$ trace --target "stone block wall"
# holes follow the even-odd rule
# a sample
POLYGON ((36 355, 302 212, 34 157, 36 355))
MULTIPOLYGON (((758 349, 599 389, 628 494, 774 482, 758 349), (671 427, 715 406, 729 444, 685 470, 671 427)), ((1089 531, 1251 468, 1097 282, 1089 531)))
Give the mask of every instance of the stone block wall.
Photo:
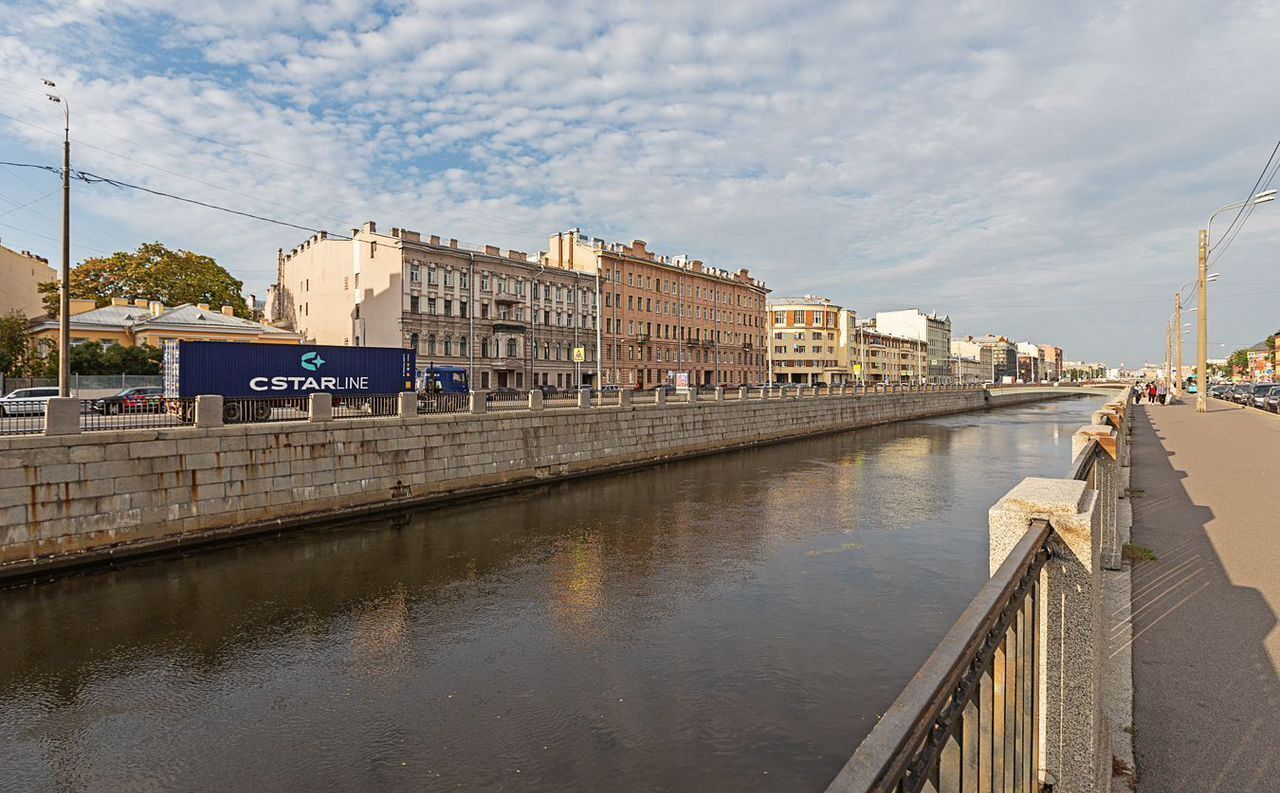
POLYGON ((574 475, 896 421, 1053 398, 1044 394, 993 394, 974 390, 722 401, 701 400, 696 403, 341 420, 98 432, 73 435, 0 437, 0 577, 306 524, 324 519, 390 509, 574 475))

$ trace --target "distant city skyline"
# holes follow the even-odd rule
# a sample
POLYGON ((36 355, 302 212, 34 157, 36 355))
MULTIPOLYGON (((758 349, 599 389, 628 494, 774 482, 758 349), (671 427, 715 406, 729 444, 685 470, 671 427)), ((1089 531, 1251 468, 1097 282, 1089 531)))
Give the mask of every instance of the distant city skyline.
MULTIPOLYGON (((822 295, 863 315, 914 307, 951 316, 954 336, 993 334, 1060 346, 1072 360, 1162 361, 1165 324, 1177 286, 1194 277, 1197 230, 1214 208, 1244 197, 1276 140, 1268 70, 1278 10, 1262 6, 1221 12, 1188 2, 1162 4, 1157 14, 1105 4, 951 8, 817 3, 783 9, 753 1, 728 8, 533 2, 512 6, 385 5, 364 0, 241 2, 174 8, 152 0, 103 2, 9 0, 0 51, 0 160, 57 165, 63 117, 42 95, 40 77, 54 79, 71 102, 74 167, 312 228, 344 233, 367 220, 509 249, 541 250, 548 234, 574 226, 611 241, 646 240, 653 251, 689 255, 728 270, 747 266, 778 295, 822 295)), ((309 234, 103 185, 75 185, 72 253, 76 261, 155 240, 213 255, 261 298, 275 275, 275 249, 292 247, 309 234)), ((1223 357, 1276 331, 1274 255, 1280 208, 1260 207, 1221 261, 1211 309, 1210 357, 1223 357)), ((4 167, 0 188, 0 244, 57 259, 60 228, 56 176, 4 167)))

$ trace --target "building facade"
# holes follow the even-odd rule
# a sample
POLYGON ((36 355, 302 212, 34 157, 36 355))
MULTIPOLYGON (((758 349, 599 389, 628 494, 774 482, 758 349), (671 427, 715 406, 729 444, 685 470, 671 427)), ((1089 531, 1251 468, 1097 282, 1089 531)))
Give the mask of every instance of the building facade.
POLYGON ((0 281, 4 286, 0 291, 0 314, 6 314, 16 310, 31 319, 45 314, 41 296, 37 289, 39 284, 58 281, 57 272, 48 264, 48 260, 27 251, 15 251, 0 245, 0 281))
POLYGON ((542 256, 485 245, 481 250, 461 246, 458 241, 398 228, 382 235, 372 220, 352 232, 352 240, 334 239, 321 232, 279 257, 279 287, 271 293, 268 310, 313 343, 416 349, 419 371, 436 364, 466 367, 472 388, 483 390, 502 388, 526 389, 538 384, 564 389, 597 382, 597 283, 593 275, 559 267, 549 267, 542 256))
POLYGON ((929 358, 927 342, 915 338, 900 336, 886 332, 879 328, 876 319, 857 323, 849 336, 848 351, 849 368, 854 374, 853 381, 863 384, 894 383, 923 383, 928 376, 929 358))
POLYGON ((551 236, 544 260, 548 269, 575 272, 599 278, 603 384, 647 389, 662 384, 734 385, 763 383, 766 379, 767 288, 744 268, 731 273, 685 256, 663 256, 648 250, 646 242, 635 239, 630 245, 585 236, 578 228, 551 236))
POLYGON ((950 381, 951 370, 947 360, 950 355, 951 323, 949 317, 935 313, 925 314, 917 308, 896 311, 878 312, 875 317, 876 327, 883 333, 917 340, 927 343, 928 365, 924 375, 928 382, 943 383, 950 381))
POLYGON ((993 378, 994 383, 1011 382, 1017 378, 1018 372, 1018 355, 1016 346, 1008 337, 988 335, 972 339, 979 345, 989 348, 991 355, 993 378))
MULTIPOLYGON (((226 305, 215 310, 206 304, 186 304, 170 307, 158 301, 113 298, 108 306, 96 307, 94 300, 70 299, 70 315, 71 345, 88 342, 115 343, 125 347, 145 345, 161 348, 166 340, 219 341, 294 344, 302 343, 302 336, 288 330, 235 316, 232 307, 226 305)), ((48 347, 57 348, 60 323, 55 319, 47 319, 32 326, 30 333, 33 339, 48 347)))
POLYGON ((1044 379, 1053 382, 1061 380, 1063 376, 1063 363, 1064 359, 1062 349, 1053 345, 1041 344, 1039 346, 1044 366, 1044 379))
MULTIPOLYGON (((966 359, 977 362, 979 369, 977 383, 996 382, 993 361, 993 346, 980 343, 971 336, 961 338, 954 338, 951 342, 951 352, 954 359, 966 359)), ((973 367, 966 365, 964 368, 966 372, 972 372, 973 367)))
POLYGON ((810 295, 796 298, 769 298, 768 303, 768 363, 771 382, 784 383, 841 385, 849 381, 850 368, 847 348, 849 322, 857 323, 855 315, 827 299, 810 295))
POLYGON ((1044 375, 1044 366, 1043 353, 1038 345, 1025 342, 1020 342, 1016 344, 1018 374, 1017 380, 1026 383, 1039 382, 1046 379, 1044 375))

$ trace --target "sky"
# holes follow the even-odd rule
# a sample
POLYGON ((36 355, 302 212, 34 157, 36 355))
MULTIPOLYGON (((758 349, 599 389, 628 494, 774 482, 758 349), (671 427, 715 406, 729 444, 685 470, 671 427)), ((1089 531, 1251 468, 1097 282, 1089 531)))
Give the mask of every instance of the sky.
MULTIPOLYGON (((821 294, 864 315, 911 306, 951 315, 954 335, 995 333, 1062 347, 1067 358, 1131 365, 1161 358, 1175 290, 1195 277, 1197 232, 1213 209, 1248 196, 1280 135, 1275 79, 1280 3, 1261 2, 695 2, 266 0, 175 3, 154 0, 0 0, 0 160, 59 165, 62 111, 44 97, 40 78, 52 79, 71 103, 74 168, 311 228, 344 233, 367 220, 506 249, 543 250, 551 233, 574 227, 611 241, 646 240, 658 253, 686 254, 724 268, 748 267, 779 296, 821 294)), ((261 298, 273 277, 276 248, 297 245, 309 232, 232 216, 103 184, 73 186, 73 261, 154 241, 212 255, 261 298)), ((1280 240, 1280 202, 1260 206, 1210 269, 1223 274, 1210 290, 1210 353, 1216 358, 1280 330, 1276 245, 1280 240)), ((0 166, 0 244, 58 259, 61 228, 57 175, 0 166)), ((1227 212, 1213 224, 1216 239, 1234 217, 1227 212)))

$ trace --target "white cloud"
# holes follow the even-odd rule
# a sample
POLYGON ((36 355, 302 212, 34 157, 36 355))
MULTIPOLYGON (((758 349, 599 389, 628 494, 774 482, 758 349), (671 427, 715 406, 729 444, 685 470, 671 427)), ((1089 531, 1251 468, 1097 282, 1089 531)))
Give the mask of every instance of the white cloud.
MULTIPOLYGON (((0 111, 50 130, 58 127, 37 93, 22 90, 41 73, 57 75, 77 106, 77 160, 87 169, 336 231, 369 219, 519 249, 538 249, 555 230, 577 224, 600 236, 647 239, 659 250, 689 253, 725 266, 749 265, 779 292, 821 292, 866 312, 915 304, 952 314, 959 332, 995 331, 1063 345, 1071 356, 1135 360, 1158 350, 1166 306, 1154 303, 1192 274, 1195 232, 1207 211, 1246 190, 1274 139, 1267 59, 1278 10, 1240 5, 1210 14, 1189 1, 1159 5, 814 3, 782 6, 764 2, 725 4, 405 2, 392 11, 363 0, 270 0, 176 5, 150 0, 110 2, 18 2, 14 31, 0 36, 0 111), (1082 319, 1058 307, 1088 304, 1082 319), (200 141, 203 136, 267 156, 200 141)), ((288 247, 300 234, 148 199, 83 188, 86 225, 106 224, 112 240, 157 238, 221 255, 261 292, 278 246, 288 247)), ((1269 220, 1260 212, 1230 254, 1240 282, 1266 284, 1269 220)), ((1215 334, 1244 341, 1270 331, 1269 298, 1245 295, 1215 322, 1215 334)), ((52 135, 0 118, 16 150, 51 153, 52 135)))

